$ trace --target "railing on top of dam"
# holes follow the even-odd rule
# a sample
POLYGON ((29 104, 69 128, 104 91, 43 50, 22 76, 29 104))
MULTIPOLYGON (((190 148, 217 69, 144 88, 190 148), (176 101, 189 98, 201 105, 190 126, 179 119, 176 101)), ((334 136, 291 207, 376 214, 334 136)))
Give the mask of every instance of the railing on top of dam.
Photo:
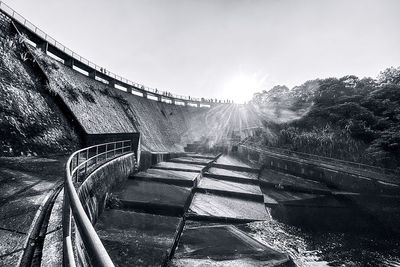
POLYGON ((173 94, 166 91, 159 91, 158 89, 149 87, 129 80, 105 69, 92 62, 76 53, 62 44, 40 29, 9 6, 0 0, 0 10, 11 18, 23 27, 23 32, 28 36, 29 40, 46 52, 49 52, 63 60, 65 65, 79 68, 87 72, 89 77, 96 79, 96 77, 107 81, 114 89, 116 84, 124 87, 128 93, 132 93, 134 91, 141 93, 143 97, 147 97, 148 93, 154 96, 158 101, 171 102, 171 104, 183 103, 183 105, 194 105, 198 107, 210 107, 211 105, 218 104, 233 103, 229 101, 223 101, 215 99, 196 98, 188 96, 173 94))
POLYGON ((72 222, 75 222, 75 228, 79 233, 88 255, 93 266, 113 266, 112 261, 104 247, 84 209, 77 193, 74 183, 82 182, 86 179, 89 169, 94 169, 104 164, 110 160, 132 152, 132 147, 131 140, 111 142, 92 146, 74 152, 69 158, 66 164, 66 173, 64 185, 63 227, 63 248, 64 266, 76 266, 71 234, 72 222))

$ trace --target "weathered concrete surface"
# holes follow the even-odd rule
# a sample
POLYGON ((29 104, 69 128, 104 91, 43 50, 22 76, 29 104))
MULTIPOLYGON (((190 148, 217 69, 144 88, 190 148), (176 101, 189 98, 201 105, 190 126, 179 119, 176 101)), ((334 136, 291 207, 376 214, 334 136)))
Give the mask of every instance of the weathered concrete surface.
POLYGON ((126 181, 129 176, 134 170, 136 161, 134 153, 129 153, 113 159, 112 159, 93 171, 80 186, 77 191, 78 195, 87 215, 92 222, 95 222, 102 211, 105 205, 106 198, 111 189, 118 186, 122 182, 126 181))
POLYGON ((173 170, 182 171, 199 172, 206 166, 201 165, 191 164, 180 163, 170 162, 161 162, 153 166, 152 167, 152 168, 161 169, 173 170))
POLYGON ((192 227, 187 225, 184 230, 173 259, 170 265, 173 266, 293 266, 291 259, 287 255, 278 252, 258 242, 234 226, 230 225, 205 225, 192 227))
POLYGON ((240 198, 257 199, 263 200, 263 196, 260 187, 257 185, 240 183, 204 177, 201 180, 197 187, 197 191, 201 190, 202 191, 219 194, 227 196, 235 196, 240 198))
POLYGON ((271 219, 265 209, 264 203, 257 201, 252 201, 229 197, 200 193, 196 193, 189 208, 189 218, 196 218, 207 219, 211 221, 215 220, 238 221, 243 221, 264 220, 271 219))
POLYGON ((270 168, 289 173, 294 175, 321 182, 339 191, 353 192, 371 194, 377 194, 398 195, 400 191, 400 185, 395 177, 389 177, 383 173, 366 171, 347 166, 333 162, 312 160, 285 155, 269 151, 265 151, 261 152, 252 150, 244 146, 240 146, 238 155, 243 158, 248 158, 248 156, 253 155, 258 163, 270 168))
POLYGON ((205 174, 205 176, 209 176, 214 178, 221 179, 238 182, 242 182, 249 183, 258 184, 258 174, 249 172, 236 171, 219 168, 211 167, 205 174))
MULTIPOLYGON (((234 223, 271 219, 263 201, 263 196, 259 186, 246 181, 258 182, 256 172, 239 172, 223 169, 229 174, 241 174, 246 183, 241 183, 202 177, 201 172, 205 166, 188 163, 164 162, 156 164, 159 168, 152 168, 131 176, 129 180, 122 185, 120 189, 112 193, 111 209, 105 211, 96 227, 101 238, 116 265, 121 266, 133 265, 140 266, 159 266, 166 263, 174 246, 179 240, 184 224, 189 225, 186 229, 176 256, 170 265, 175 266, 185 266, 189 265, 200 266, 230 266, 234 265, 251 266, 257 265, 274 266, 291 262, 288 256, 277 252, 257 242, 244 232, 231 225, 216 226, 213 222, 220 221, 234 223), (208 194, 197 192, 199 190, 207 190, 208 194), (190 186, 184 186, 183 182, 190 182, 190 186), (191 233, 190 229, 200 228, 191 233), (181 215, 185 220, 180 219, 181 215)), ((191 161, 193 157, 183 157, 183 161, 191 161)), ((206 158, 203 162, 208 162, 212 159, 206 158)))
POLYGON ((182 163, 193 164, 202 165, 206 165, 213 161, 209 159, 198 158, 190 157, 178 157, 180 158, 175 158, 170 160, 170 162, 182 163))
POLYGON ((58 195, 54 203, 48 223, 42 251, 41 266, 62 266, 63 260, 63 243, 62 222, 63 202, 64 190, 62 189, 58 195))
POLYGON ((0 266, 15 266, 19 262, 21 254, 22 254, 26 240, 26 233, 21 233, 5 230, 0 229, 0 235, 1 239, 0 246, 0 266))
POLYGON ((1 198, 0 203, 0 238, 2 241, 0 245, 0 266, 10 266, 17 265, 19 261, 29 237, 32 226, 36 221, 39 208, 43 205, 46 198, 53 188, 57 186, 64 176, 64 162, 67 157, 55 157, 55 159, 35 157, 20 157, 16 158, 0 158, 0 194, 1 198))
POLYGON ((338 200, 333 201, 332 196, 326 197, 328 196, 307 193, 286 191, 277 189, 263 188, 264 198, 264 202, 267 206, 282 205, 304 205, 302 206, 315 205, 338 206, 339 204, 338 200), (324 199, 332 199, 328 201, 324 204, 324 199))
POLYGON ((178 227, 181 222, 182 218, 156 215, 117 210, 105 210, 100 220, 96 225, 97 232, 114 263, 117 266, 161 266, 173 245, 177 232, 178 227))
POLYGON ((182 215, 188 204, 189 197, 191 193, 191 189, 186 187, 182 187, 156 182, 138 180, 128 180, 122 189, 114 193, 115 197, 121 202, 121 207, 124 208, 153 213, 158 214, 178 215, 182 215))
POLYGON ((194 158, 211 159, 211 160, 216 158, 219 155, 211 154, 200 154, 196 153, 186 152, 186 155, 191 157, 194 158))
POLYGON ((63 264, 63 231, 62 229, 58 229, 57 231, 51 232, 47 234, 45 239, 41 261, 41 266, 47 266, 51 267, 56 266, 62 266, 63 264))
POLYGON ((283 189, 293 190, 312 193, 324 193, 326 194, 332 191, 324 184, 320 182, 309 180, 285 173, 266 168, 261 171, 260 180, 261 186, 268 186, 277 187, 283 189))
POLYGON ((16 266, 16 263, 20 261, 21 256, 22 258, 23 251, 21 250, 19 250, 11 254, 7 254, 0 257, 0 266, 16 266))
POLYGON ((154 165, 160 162, 167 161, 172 158, 180 157, 185 155, 185 153, 181 152, 154 152, 144 151, 142 150, 140 154, 138 165, 140 171, 146 170, 150 168, 154 165))
POLYGON ((228 165, 244 167, 251 168, 252 166, 231 156, 224 154, 225 155, 221 155, 216 161, 217 164, 221 164, 228 165))
POLYGON ((204 118, 208 108, 196 108, 188 106, 173 105, 140 97, 117 89, 113 89, 108 85, 81 74, 48 56, 36 49, 35 53, 41 66, 45 69, 48 77, 50 90, 61 97, 63 101, 73 113, 86 132, 91 133, 141 132, 142 138, 141 143, 143 149, 147 151, 183 151, 183 145, 194 138, 190 126, 198 121, 197 117, 204 118))
POLYGON ((139 172, 129 178, 134 179, 141 179, 151 181, 155 181, 162 182, 174 185, 188 186, 191 187, 195 185, 195 181, 200 175, 199 173, 182 171, 177 171, 161 169, 149 169, 144 172, 139 172))

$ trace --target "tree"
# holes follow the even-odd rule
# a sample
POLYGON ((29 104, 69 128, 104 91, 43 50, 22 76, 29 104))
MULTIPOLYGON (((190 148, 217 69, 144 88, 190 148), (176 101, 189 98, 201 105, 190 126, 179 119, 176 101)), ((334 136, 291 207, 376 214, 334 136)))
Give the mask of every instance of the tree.
POLYGON ((378 80, 380 84, 400 84, 400 67, 394 68, 396 67, 390 67, 381 72, 378 77, 378 80))

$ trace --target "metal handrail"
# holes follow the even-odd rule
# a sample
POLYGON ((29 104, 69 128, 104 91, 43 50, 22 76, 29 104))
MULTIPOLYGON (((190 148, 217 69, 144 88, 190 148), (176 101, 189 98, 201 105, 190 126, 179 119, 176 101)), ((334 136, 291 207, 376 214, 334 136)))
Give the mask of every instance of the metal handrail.
POLYGON ((79 174, 83 171, 83 177, 82 182, 87 176, 88 172, 88 168, 97 167, 106 163, 109 158, 108 155, 112 153, 111 159, 121 156, 132 151, 132 144, 131 140, 123 140, 95 145, 81 149, 73 153, 68 159, 66 165, 66 173, 64 185, 63 229, 63 253, 65 266, 76 266, 75 262, 74 251, 72 244, 71 232, 72 218, 73 217, 77 229, 80 235, 91 261, 92 265, 97 266, 115 266, 114 265, 96 232, 81 203, 73 181, 75 175, 75 182, 79 182, 79 174), (105 159, 102 161, 98 161, 103 155, 105 159), (93 157, 90 153, 94 153, 93 157), (80 157, 83 153, 83 158, 80 157))
POLYGON ((110 77, 134 87, 141 90, 168 98, 173 99, 189 101, 207 103, 213 103, 208 101, 203 101, 199 98, 197 98, 170 93, 167 91, 160 91, 156 89, 131 81, 116 74, 107 70, 106 72, 101 72, 106 68, 101 67, 76 53, 62 44, 40 29, 31 22, 25 18, 16 11, 2 1, 0 1, 0 9, 9 16, 20 23, 22 25, 43 40, 47 42, 62 51, 66 54, 86 65, 103 74, 110 77))

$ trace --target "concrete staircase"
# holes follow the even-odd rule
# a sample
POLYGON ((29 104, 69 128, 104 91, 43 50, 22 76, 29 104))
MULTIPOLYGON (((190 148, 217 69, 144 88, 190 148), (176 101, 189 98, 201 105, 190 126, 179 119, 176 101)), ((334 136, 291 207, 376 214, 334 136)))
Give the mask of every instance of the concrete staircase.
POLYGON ((226 165, 225 159, 214 155, 202 155, 189 153, 185 156, 172 159, 167 162, 161 162, 142 172, 137 173, 112 194, 110 207, 105 210, 96 226, 98 234, 114 262, 118 266, 134 265, 139 266, 154 266, 211 265, 215 266, 242 265, 292 266, 292 262, 289 257, 262 244, 250 237, 241 225, 248 222, 271 219, 264 206, 263 196, 258 183, 258 171, 245 166, 226 165))

